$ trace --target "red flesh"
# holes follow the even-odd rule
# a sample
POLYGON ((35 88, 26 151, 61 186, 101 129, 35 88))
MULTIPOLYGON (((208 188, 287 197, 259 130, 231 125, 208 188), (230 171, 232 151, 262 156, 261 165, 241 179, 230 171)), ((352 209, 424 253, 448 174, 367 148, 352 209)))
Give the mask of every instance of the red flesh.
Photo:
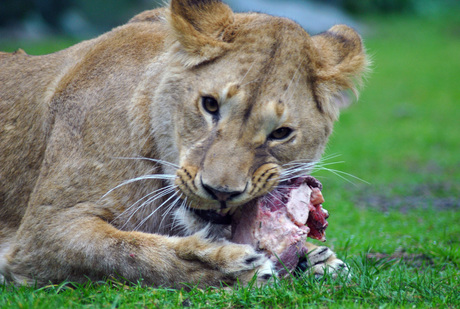
POLYGON ((325 230, 328 224, 326 220, 329 214, 321 206, 324 201, 321 192, 322 185, 313 176, 294 178, 269 195, 260 199, 254 205, 248 205, 240 215, 234 218, 232 225, 232 240, 237 243, 249 244, 258 249, 264 250, 276 263, 279 270, 293 270, 297 266, 300 256, 305 255, 307 251, 305 244, 307 236, 318 240, 325 241, 325 230), (308 211, 308 218, 305 223, 306 217, 304 211, 308 211))

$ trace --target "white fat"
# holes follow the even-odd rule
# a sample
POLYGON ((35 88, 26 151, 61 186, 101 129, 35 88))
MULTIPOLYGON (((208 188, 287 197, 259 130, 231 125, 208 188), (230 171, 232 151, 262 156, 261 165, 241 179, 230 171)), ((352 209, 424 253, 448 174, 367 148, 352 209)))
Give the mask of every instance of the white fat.
POLYGON ((298 188, 294 189, 290 192, 290 198, 286 206, 288 212, 291 218, 298 224, 306 224, 309 214, 310 197, 312 192, 312 190, 307 184, 303 183, 298 188))

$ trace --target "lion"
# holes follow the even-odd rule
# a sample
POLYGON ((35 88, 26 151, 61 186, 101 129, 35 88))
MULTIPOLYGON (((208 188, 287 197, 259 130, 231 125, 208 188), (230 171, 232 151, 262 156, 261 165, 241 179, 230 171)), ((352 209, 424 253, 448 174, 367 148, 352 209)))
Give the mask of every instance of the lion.
MULTIPOLYGON (((6 282, 42 285, 66 281, 79 282, 115 277, 152 286, 176 286, 186 283, 204 287, 267 282, 277 275, 272 262, 262 253, 247 245, 231 243, 228 236, 229 222, 225 218, 282 184, 292 172, 289 162, 304 163, 295 173, 307 174, 320 158, 339 112, 333 98, 348 90, 355 91, 368 63, 361 37, 346 25, 338 25, 321 34, 310 36, 296 23, 288 19, 257 13, 235 13, 219 0, 171 0, 167 7, 144 12, 131 19, 128 23, 98 37, 49 55, 31 56, 22 51, 0 54, 0 273, 6 282)), ((308 269, 316 274, 347 268, 329 248, 307 244, 313 265, 308 269)))

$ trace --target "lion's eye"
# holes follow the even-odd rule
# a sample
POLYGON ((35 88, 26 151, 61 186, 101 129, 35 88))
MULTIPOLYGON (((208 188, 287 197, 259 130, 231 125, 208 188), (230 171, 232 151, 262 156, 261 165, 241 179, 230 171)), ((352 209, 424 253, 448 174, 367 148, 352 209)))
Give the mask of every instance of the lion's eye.
POLYGON ((204 96, 203 98, 202 96, 202 105, 203 107, 206 111, 207 112, 213 115, 217 115, 219 111, 219 105, 216 99, 212 97, 208 96, 204 96))
POLYGON ((293 131, 293 130, 287 127, 283 127, 274 131, 269 135, 269 139, 274 140, 279 140, 286 139, 293 131))

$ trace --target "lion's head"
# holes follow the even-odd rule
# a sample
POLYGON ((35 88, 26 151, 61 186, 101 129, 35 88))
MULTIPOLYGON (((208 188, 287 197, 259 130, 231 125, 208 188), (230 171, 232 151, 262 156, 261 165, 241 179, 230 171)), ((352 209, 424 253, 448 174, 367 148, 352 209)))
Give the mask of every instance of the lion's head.
POLYGON ((168 42, 170 58, 174 59, 168 69, 170 73, 160 87, 162 105, 172 109, 172 128, 175 148, 178 155, 176 162, 180 167, 177 171, 176 184, 180 192, 190 203, 190 207, 203 210, 228 211, 267 193, 293 173, 292 163, 299 162, 310 167, 319 160, 338 114, 338 109, 333 99, 344 90, 355 90, 355 81, 359 80, 367 65, 366 55, 359 34, 345 25, 334 26, 326 32, 311 37, 297 24, 287 19, 261 14, 234 14, 228 6, 219 1, 173 1, 166 15, 170 31, 168 42))

